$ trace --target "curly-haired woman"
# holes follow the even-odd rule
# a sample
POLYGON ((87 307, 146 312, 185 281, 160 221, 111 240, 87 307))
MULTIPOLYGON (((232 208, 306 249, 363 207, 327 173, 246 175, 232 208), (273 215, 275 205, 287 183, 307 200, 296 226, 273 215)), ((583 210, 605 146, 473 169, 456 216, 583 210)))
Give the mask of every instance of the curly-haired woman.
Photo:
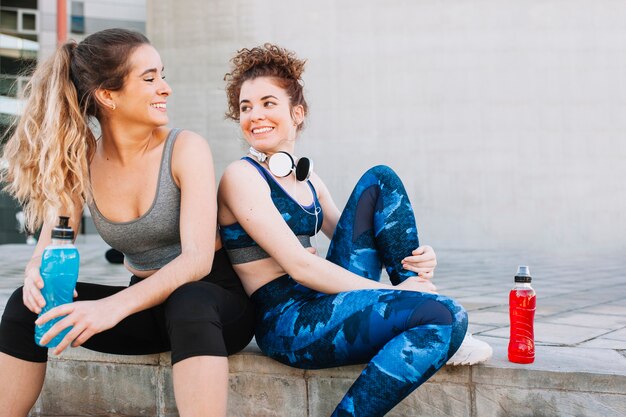
POLYGON ((248 155, 230 165, 221 179, 218 194, 220 234, 234 267, 255 304, 257 313, 256 339, 264 354, 291 366, 312 369, 362 363, 369 363, 337 407, 333 416, 382 416, 440 369, 458 349, 466 333, 467 317, 462 307, 452 299, 434 293, 435 288, 430 280, 437 261, 430 246, 420 246, 413 211, 401 181, 389 167, 377 166, 367 171, 358 182, 343 211, 338 210, 327 188, 306 158, 294 159, 295 143, 308 112, 301 81, 305 62, 289 51, 267 43, 261 47, 240 50, 232 61, 232 70, 225 78, 227 82, 228 116, 239 123, 243 135, 250 147, 248 155), (316 255, 309 239, 321 229, 331 240, 326 260, 316 255), (386 267, 393 285, 379 282, 382 266, 386 267))

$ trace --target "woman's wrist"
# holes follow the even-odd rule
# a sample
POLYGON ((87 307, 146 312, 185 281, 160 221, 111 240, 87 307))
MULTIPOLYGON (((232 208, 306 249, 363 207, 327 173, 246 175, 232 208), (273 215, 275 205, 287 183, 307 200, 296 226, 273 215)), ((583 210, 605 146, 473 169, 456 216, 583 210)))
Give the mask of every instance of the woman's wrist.
POLYGON ((121 302, 117 296, 119 293, 107 297, 100 300, 104 303, 104 309, 107 313, 106 314, 110 315, 114 319, 116 323, 118 323, 127 317, 130 313, 125 305, 121 302))
POLYGON ((26 265, 25 269, 25 273, 28 274, 31 270, 39 271, 41 264, 41 256, 37 255, 34 255, 29 261, 26 265))

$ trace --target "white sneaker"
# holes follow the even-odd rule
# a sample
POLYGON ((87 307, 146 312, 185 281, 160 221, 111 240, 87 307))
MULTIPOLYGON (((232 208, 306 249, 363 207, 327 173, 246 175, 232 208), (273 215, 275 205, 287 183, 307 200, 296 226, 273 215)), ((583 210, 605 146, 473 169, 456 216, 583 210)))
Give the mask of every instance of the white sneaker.
POLYGON ((468 332, 465 336, 460 347, 452 357, 448 360, 447 365, 471 365, 486 361, 492 356, 493 350, 490 345, 483 341, 473 338, 472 334, 468 332))

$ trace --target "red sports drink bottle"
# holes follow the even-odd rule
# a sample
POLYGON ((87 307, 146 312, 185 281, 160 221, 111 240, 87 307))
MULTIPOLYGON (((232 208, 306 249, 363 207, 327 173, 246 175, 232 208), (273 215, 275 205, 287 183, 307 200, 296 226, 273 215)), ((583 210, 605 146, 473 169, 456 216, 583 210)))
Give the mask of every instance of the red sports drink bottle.
POLYGON ((531 278, 528 266, 519 266, 515 279, 515 286, 511 291, 509 297, 510 323, 510 339, 508 349, 508 355, 509 361, 524 364, 532 363, 535 357, 534 334, 533 324, 536 306, 536 295, 534 290, 531 286, 531 278))

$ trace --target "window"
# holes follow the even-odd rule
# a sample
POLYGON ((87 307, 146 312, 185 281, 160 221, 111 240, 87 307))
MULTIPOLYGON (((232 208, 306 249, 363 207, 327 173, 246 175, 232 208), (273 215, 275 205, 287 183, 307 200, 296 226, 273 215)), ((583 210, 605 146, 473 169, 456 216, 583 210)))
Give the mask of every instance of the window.
POLYGON ((81 34, 85 33, 84 3, 83 1, 71 1, 71 33, 81 34))
POLYGON ((37 17, 35 13, 24 12, 23 10, 22 15, 22 26, 21 31, 32 31, 36 32, 37 27, 36 23, 37 19, 37 17))
POLYGON ((11 31, 17 31, 18 27, 18 14, 17 10, 0 9, 0 29, 11 31))
POLYGON ((3 6, 0 10, 0 28, 3 32, 10 33, 27 34, 36 35, 37 33, 38 19, 37 11, 30 9, 11 8, 3 6))

